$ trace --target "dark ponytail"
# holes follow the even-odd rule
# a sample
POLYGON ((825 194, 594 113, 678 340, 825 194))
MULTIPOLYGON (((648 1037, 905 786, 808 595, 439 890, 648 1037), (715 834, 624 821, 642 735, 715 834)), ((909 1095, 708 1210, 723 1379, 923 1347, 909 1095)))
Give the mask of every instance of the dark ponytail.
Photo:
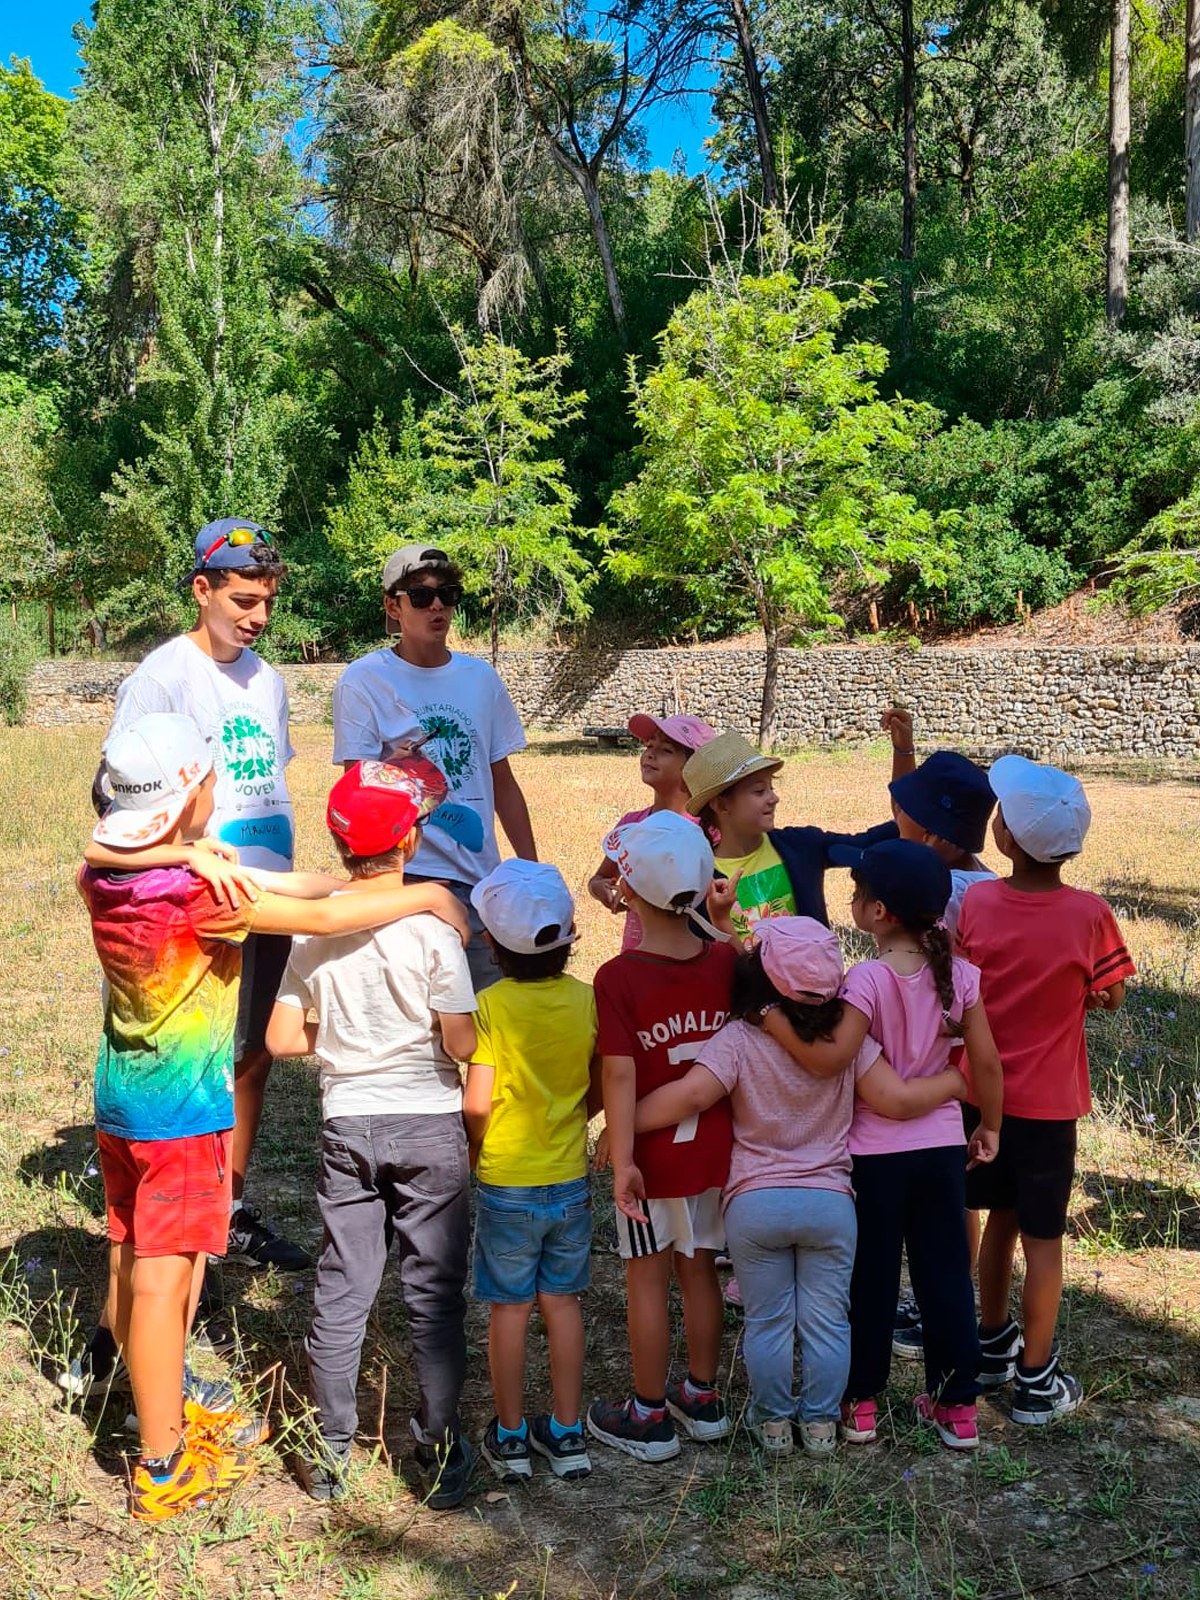
POLYGON ((949 932, 943 924, 938 923, 919 932, 920 943, 930 967, 942 1008, 943 1030, 955 1037, 963 1037, 962 1023, 954 1020, 951 1013, 955 1000, 951 944, 949 932))

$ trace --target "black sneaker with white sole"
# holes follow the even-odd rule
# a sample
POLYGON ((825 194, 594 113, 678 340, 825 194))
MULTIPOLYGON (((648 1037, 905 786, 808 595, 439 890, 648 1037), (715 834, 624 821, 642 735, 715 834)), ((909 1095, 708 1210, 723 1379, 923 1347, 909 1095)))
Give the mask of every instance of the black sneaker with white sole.
POLYGON ((894 1315, 892 1345, 893 1354, 902 1359, 911 1360, 922 1360, 924 1355, 923 1333, 921 1313, 915 1300, 910 1298, 899 1301, 894 1315))
POLYGON ((299 1246, 283 1238, 262 1217, 255 1207, 243 1204, 231 1216, 226 1260, 240 1262, 252 1267, 274 1266, 283 1271, 302 1271, 313 1267, 312 1257, 299 1246))
POLYGON ((595 1401, 589 1409, 587 1416, 587 1429, 591 1435, 606 1444, 644 1462, 657 1463, 672 1459, 680 1453, 680 1444, 672 1417, 665 1407, 641 1419, 634 1412, 634 1400, 632 1396, 621 1402, 595 1401))
POLYGON ((1012 1415, 1014 1422, 1026 1425, 1045 1425, 1076 1411, 1082 1402, 1083 1392, 1080 1381, 1061 1369, 1056 1353, 1046 1365, 1034 1371, 1017 1365, 1014 1381, 1012 1415))
POLYGON ((494 1416, 489 1423, 482 1440, 481 1448, 484 1459, 502 1481, 532 1478, 532 1465, 528 1426, 524 1437, 499 1438, 499 1419, 494 1416))
POLYGON ((980 1366, 977 1381, 983 1390, 998 1388, 1011 1380, 1015 1375, 1022 1348, 1022 1334, 1018 1323, 1011 1318, 1005 1325, 990 1332, 981 1324, 979 1328, 980 1366))
POLYGON ((667 1408, 676 1421, 682 1425, 690 1437, 698 1442, 713 1442, 728 1437, 732 1425, 723 1401, 715 1388, 690 1396, 684 1383, 680 1382, 667 1385, 667 1408))
POLYGON ((577 1428, 560 1435, 554 1433, 549 1415, 537 1415, 530 1421, 530 1442, 534 1450, 548 1461, 555 1475, 566 1480, 582 1479, 592 1471, 582 1428, 577 1428))
POLYGON ((418 1443, 415 1454, 417 1461, 429 1485, 425 1503, 433 1510, 454 1509, 465 1499, 476 1461, 475 1451, 465 1436, 460 1435, 448 1447, 418 1443))

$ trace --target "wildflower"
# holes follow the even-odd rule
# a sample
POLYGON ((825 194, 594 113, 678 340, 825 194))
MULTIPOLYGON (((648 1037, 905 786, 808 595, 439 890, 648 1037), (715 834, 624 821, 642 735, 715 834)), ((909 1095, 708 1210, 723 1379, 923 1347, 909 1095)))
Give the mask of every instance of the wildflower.
POLYGON ((1149 1125, 1153 1125, 1156 1120, 1155 1114, 1152 1112, 1146 1112, 1143 1119, 1145 1124, 1149 1125))
POLYGON ((95 1177, 99 1175, 97 1167, 93 1164, 89 1164, 85 1170, 86 1176, 91 1177, 95 1177))
POLYGON ((1175 1010, 1170 1010, 1165 1013, 1166 1018, 1169 1020, 1175 1020, 1177 1014, 1175 1010))
POLYGON ((24 1271, 26 1278, 31 1277, 41 1268, 42 1262, 41 1258, 35 1255, 27 1259, 24 1265, 24 1271))
POLYGON ((1094 1277, 1097 1283, 1099 1283, 1103 1276, 1103 1272, 1099 1269, 1094 1270, 1094 1277))
POLYGON ((7 1057, 10 1053, 10 1049, 7 1047, 0 1047, 0 1058, 7 1057))
POLYGON ((1140 1569, 1141 1574, 1149 1576, 1154 1575, 1158 1572, 1158 1568, 1156 1564, 1152 1563, 1144 1563, 1140 1569))
POLYGON ((913 1482, 915 1475, 912 1469, 905 1469, 901 1476, 904 1482, 913 1482))

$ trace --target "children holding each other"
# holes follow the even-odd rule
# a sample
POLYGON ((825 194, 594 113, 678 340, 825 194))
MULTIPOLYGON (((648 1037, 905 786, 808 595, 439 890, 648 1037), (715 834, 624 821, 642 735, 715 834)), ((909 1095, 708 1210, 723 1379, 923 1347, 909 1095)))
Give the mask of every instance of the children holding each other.
MULTIPOLYGON (((967 1202, 972 1209, 988 1209, 979 1262, 983 1383, 995 1387, 1015 1377, 1012 1415, 1017 1423, 1040 1425, 1077 1409, 1083 1395, 1079 1380, 1061 1369, 1054 1337, 1062 1289, 1062 1240, 1074 1174, 1077 1121, 1092 1109, 1084 1018, 1088 1009, 1116 1010, 1124 1000, 1125 980, 1136 972, 1111 909, 1101 897, 1062 884, 1061 865, 1081 852, 1090 821, 1088 801, 1077 779, 1057 769, 1007 755, 993 764, 988 778, 999 804, 992 830, 998 849, 1013 863, 1010 878, 975 885, 966 893, 959 921, 959 949, 981 969, 981 990, 1004 1066, 1004 1112, 999 1158, 967 1175, 967 1202), (1012 1267, 1018 1237, 1026 1260, 1021 1327, 1009 1313, 1012 1267)), ((967 1042, 973 1091, 966 1115, 973 1125, 980 1103, 974 1050, 967 1042)))
POLYGON ((802 1041, 831 1040, 843 1014, 841 953, 836 935, 813 919, 785 917, 759 923, 751 949, 739 959, 734 978, 730 1021, 702 1046, 688 1075, 638 1100, 635 1123, 639 1132, 684 1121, 730 1096, 734 1148, 723 1198, 728 1243, 745 1301, 744 1353, 751 1386, 750 1420, 766 1452, 775 1459, 792 1451, 794 1430, 808 1455, 832 1453, 850 1362, 849 1298, 857 1230, 847 1138, 856 1094, 883 1116, 915 1117, 963 1093, 963 1080, 953 1070, 904 1082, 891 1071, 872 1037, 863 1038, 850 1070, 807 1072, 759 1025, 764 1014, 778 1007, 802 1041), (801 1395, 794 1394, 794 1361, 797 1339, 802 1358, 801 1395))
POLYGON ((482 1454, 502 1480, 531 1477, 531 1449, 546 1458, 556 1476, 576 1480, 591 1471, 580 1418, 585 1340, 579 1296, 589 1285, 592 1217, 587 1149, 588 1117, 601 1106, 595 999, 591 987, 563 971, 575 940, 573 899, 557 867, 513 858, 500 864, 471 891, 502 978, 479 995, 476 1034, 465 1086, 464 1115, 478 1185, 473 1277, 475 1297, 490 1306, 489 1363, 496 1413, 483 1435, 482 1454), (553 1408, 527 1421, 524 1412, 526 1336, 535 1299, 548 1332, 553 1408))
MULTIPOLYGON (((863 1444, 876 1438, 877 1396, 887 1382, 902 1248, 906 1248, 913 1288, 922 1315, 927 1389, 917 1400, 918 1413, 952 1449, 974 1449, 978 1443, 976 1412, 980 1358, 964 1211, 963 1119, 958 1105, 945 1104, 909 1121, 896 1121, 860 1099, 855 1108, 849 1139, 858 1223, 858 1240, 851 1290, 851 1365, 841 1413, 841 1438, 863 1444)), ((1001 1117, 1001 1066, 980 999, 978 969, 951 955, 948 936, 939 924, 951 891, 949 868, 927 846, 895 839, 864 849, 853 868, 855 925, 875 938, 879 955, 850 969, 841 992, 846 1005, 831 1042, 800 1042, 778 1011, 769 1012, 763 1025, 810 1070, 839 1071, 854 1058, 869 1031, 904 1081, 945 1072, 951 1049, 961 1037, 972 1057, 974 1085, 983 1113, 966 1152, 971 1162, 987 1162, 995 1157, 1001 1117)))
MULTIPOLYGON (((625 813, 614 826, 622 827, 662 811, 670 811, 691 818, 687 808, 689 793, 683 778, 683 768, 690 756, 716 736, 714 730, 699 718, 684 714, 661 718, 638 714, 628 719, 628 730, 643 743, 640 758, 641 780, 655 795, 652 805, 625 813)), ((606 856, 587 884, 589 893, 614 913, 626 915, 621 950, 636 949, 641 937, 641 926, 636 914, 631 913, 620 894, 617 869, 606 856)))
POLYGON ((130 1473, 128 1505, 135 1519, 161 1522, 227 1491, 253 1471, 253 1462, 230 1444, 265 1437, 265 1427, 233 1409, 231 1390, 216 1410, 211 1389, 185 1382, 184 1346, 199 1294, 206 1255, 225 1252, 231 1207, 230 1137, 233 1126, 233 1044, 240 972, 240 945, 250 931, 285 934, 365 929, 425 906, 454 905, 447 893, 379 887, 357 900, 326 898, 331 880, 269 873, 261 878, 301 898, 266 892, 232 907, 187 866, 212 814, 215 777, 210 746, 190 717, 151 712, 111 739, 105 753, 114 804, 97 826, 78 885, 89 911, 95 945, 107 983, 104 1022, 95 1075, 96 1124, 111 1243, 106 1325, 95 1333, 82 1385, 111 1380, 124 1357, 133 1389, 140 1440, 140 1454, 130 1473))
POLYGON ((713 855, 703 831, 666 810, 612 832, 604 844, 605 853, 617 865, 622 893, 643 923, 642 943, 603 965, 594 976, 604 1101, 621 1256, 625 1261, 628 1327, 634 1390, 623 1402, 595 1401, 587 1416, 591 1436, 642 1461, 660 1462, 679 1454, 676 1419, 694 1440, 714 1440, 727 1436, 731 1425, 716 1386, 722 1326, 722 1304, 714 1257, 725 1242, 719 1195, 729 1170, 731 1135, 728 1101, 721 1101, 678 1128, 635 1135, 635 1103, 651 1091, 682 1076, 705 1042, 722 1026, 728 1014, 735 956, 729 944, 704 942, 688 925, 712 884, 713 855), (684 1381, 668 1384, 670 1341, 669 1286, 673 1267, 683 1300, 688 1369, 684 1381))
MULTIPOLYGON (((469 1060, 475 1048, 475 998, 462 941, 453 930, 432 916, 414 916, 366 935, 296 940, 268 1027, 268 1046, 277 1057, 316 1054, 320 1061, 321 1138, 317 1190, 323 1230, 306 1351, 320 1434, 319 1448, 298 1466, 302 1483, 315 1500, 341 1499, 358 1419, 356 1393, 363 1342, 393 1236, 399 1239, 401 1287, 407 1313, 418 1399, 411 1425, 418 1463, 432 1481, 427 1503, 440 1510, 462 1503, 475 1456, 462 1431, 457 1408, 466 1370, 465 1287, 469 1241, 468 1157, 457 1059, 469 1060)), ((326 822, 348 874, 337 902, 349 906, 403 885, 405 864, 418 848, 421 823, 446 796, 445 778, 430 762, 414 754, 353 764, 330 790, 326 822)))

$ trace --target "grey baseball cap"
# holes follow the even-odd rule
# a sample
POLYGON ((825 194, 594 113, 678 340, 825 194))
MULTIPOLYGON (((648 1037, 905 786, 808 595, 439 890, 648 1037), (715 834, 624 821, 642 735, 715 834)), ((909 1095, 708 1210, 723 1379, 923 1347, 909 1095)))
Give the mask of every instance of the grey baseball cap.
POLYGON ((386 561, 382 574, 382 586, 385 593, 390 593, 410 574, 423 568, 436 565, 450 565, 450 557, 441 548, 420 544, 414 544, 396 550, 386 561))

